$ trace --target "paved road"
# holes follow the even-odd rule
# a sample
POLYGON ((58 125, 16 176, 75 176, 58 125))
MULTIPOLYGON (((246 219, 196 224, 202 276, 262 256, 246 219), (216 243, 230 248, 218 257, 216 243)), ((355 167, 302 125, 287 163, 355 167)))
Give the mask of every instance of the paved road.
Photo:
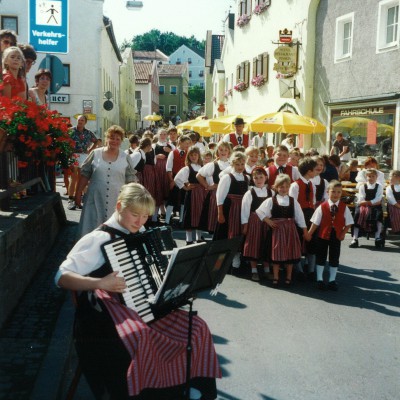
MULTIPOLYGON (((213 334, 224 377, 218 384, 220 400, 266 400, 361 399, 365 400, 398 399, 400 391, 400 344, 399 340, 400 324, 399 268, 400 238, 392 237, 384 250, 375 250, 372 241, 360 240, 360 249, 348 249, 350 238, 345 239, 338 278, 340 292, 320 292, 310 283, 297 283, 289 290, 271 289, 267 283, 259 284, 244 278, 227 276, 218 295, 214 298, 205 293, 195 301, 195 307, 208 323, 213 334)), ((59 384, 70 380, 75 360, 69 358, 69 352, 73 307, 64 292, 53 287, 54 272, 72 244, 80 211, 67 211, 67 217, 70 222, 61 235, 55 247, 6 328, 0 333, 0 399, 64 399, 66 389, 59 384)), ((83 379, 79 384, 75 399, 92 400, 83 379)), ((183 232, 175 232, 179 245, 183 244, 183 232)))

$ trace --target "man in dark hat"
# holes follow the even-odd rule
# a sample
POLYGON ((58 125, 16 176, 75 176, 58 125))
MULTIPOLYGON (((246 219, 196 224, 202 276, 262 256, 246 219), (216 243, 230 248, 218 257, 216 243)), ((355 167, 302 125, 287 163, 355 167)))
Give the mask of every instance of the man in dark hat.
POLYGON ((228 134, 227 134, 223 137, 223 141, 226 142, 231 142, 233 147, 240 145, 240 146, 247 147, 249 146, 249 136, 247 135, 243 135, 243 132, 245 123, 243 119, 244 118, 238 117, 234 120, 233 124, 235 128, 235 132, 228 134))

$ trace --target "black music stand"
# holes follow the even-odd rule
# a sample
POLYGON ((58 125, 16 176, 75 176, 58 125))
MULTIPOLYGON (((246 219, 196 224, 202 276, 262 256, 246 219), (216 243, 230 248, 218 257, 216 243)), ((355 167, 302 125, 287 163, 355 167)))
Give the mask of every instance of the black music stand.
POLYGON ((193 316, 197 314, 193 309, 193 301, 197 294, 203 291, 210 290, 215 290, 222 282, 231 265, 234 256, 243 242, 243 237, 239 236, 234 238, 209 242, 210 243, 201 243, 179 248, 173 250, 163 283, 152 302, 155 314, 159 316, 166 314, 169 310, 178 308, 184 305, 189 305, 189 320, 187 350, 187 360, 186 381, 184 399, 189 400, 190 384, 191 358, 192 346, 191 348, 192 326, 193 316))

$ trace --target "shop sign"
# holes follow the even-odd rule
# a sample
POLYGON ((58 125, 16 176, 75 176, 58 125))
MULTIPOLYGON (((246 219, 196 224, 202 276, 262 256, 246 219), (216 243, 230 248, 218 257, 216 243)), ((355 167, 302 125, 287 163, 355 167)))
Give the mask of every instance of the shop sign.
POLYGON ((280 30, 279 33, 279 41, 282 43, 291 43, 292 41, 292 32, 285 28, 284 30, 280 30))
POLYGON ((274 52, 274 56, 277 61, 274 65, 273 70, 274 70, 282 74, 295 74, 297 71, 297 46, 279 46, 274 52))
POLYGON ((368 107, 370 108, 351 109, 341 110, 340 113, 341 116, 352 116, 369 115, 384 114, 384 107, 368 107))
POLYGON ((50 102, 53 103, 70 103, 70 95, 68 94, 51 94, 50 97, 50 102))

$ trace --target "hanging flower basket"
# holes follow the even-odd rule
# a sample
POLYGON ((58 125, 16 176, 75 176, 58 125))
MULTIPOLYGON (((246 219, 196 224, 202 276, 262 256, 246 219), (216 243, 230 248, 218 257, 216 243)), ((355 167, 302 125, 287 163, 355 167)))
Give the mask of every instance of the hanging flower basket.
POLYGON ((242 92, 246 90, 248 86, 245 82, 241 81, 239 81, 234 87, 235 90, 239 92, 242 92))
POLYGON ((251 84, 256 87, 258 88, 262 86, 266 83, 265 77, 263 75, 259 74, 251 80, 251 84))
POLYGON ((248 24, 251 18, 251 16, 246 14, 240 15, 236 22, 237 26, 242 27, 248 24))
POLYGON ((224 96, 225 98, 229 98, 227 97, 232 96, 232 89, 227 89, 229 90, 225 91, 224 96))
POLYGON ((253 12, 255 15, 259 15, 263 13, 270 5, 270 1, 267 1, 258 5, 254 8, 253 12))

